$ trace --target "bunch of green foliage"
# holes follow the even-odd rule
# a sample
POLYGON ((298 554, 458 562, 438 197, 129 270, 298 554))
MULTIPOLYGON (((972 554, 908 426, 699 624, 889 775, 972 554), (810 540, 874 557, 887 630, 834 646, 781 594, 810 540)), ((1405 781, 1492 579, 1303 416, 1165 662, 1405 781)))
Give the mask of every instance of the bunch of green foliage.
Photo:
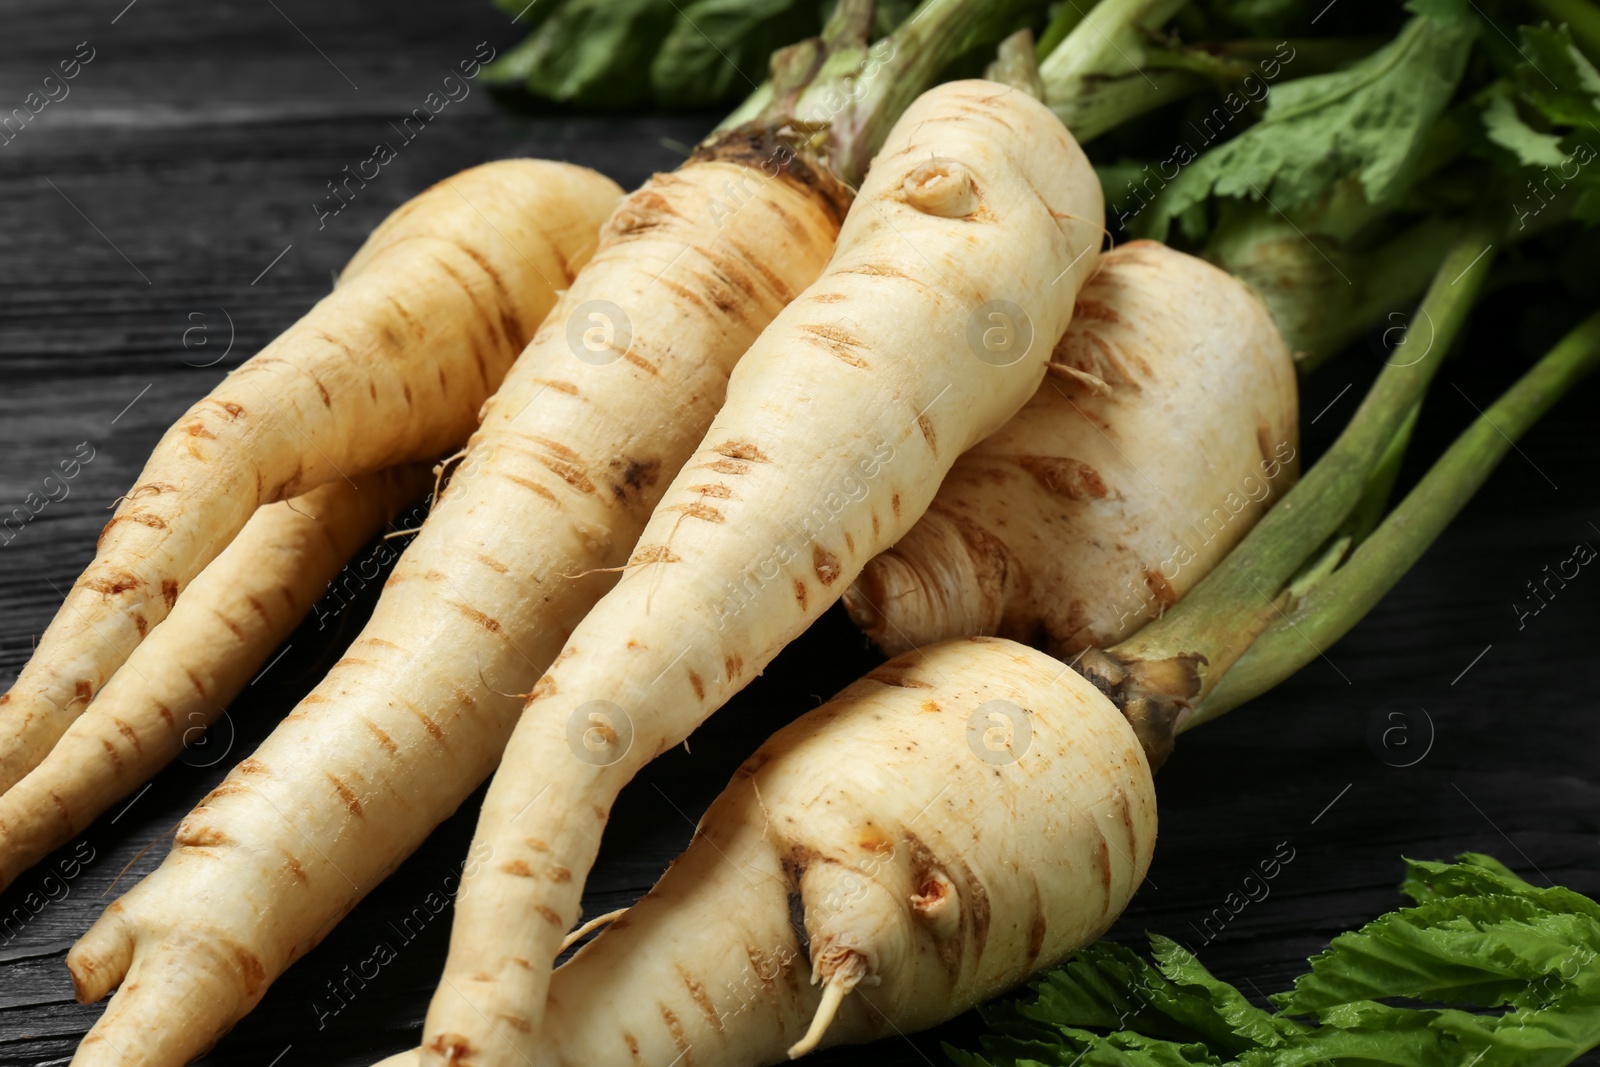
POLYGON ((1271 997, 1276 1012, 1253 1006, 1236 988, 1212 976, 1190 952, 1165 937, 1151 936, 1154 964, 1124 947, 1102 941, 1033 983, 1028 993, 981 1010, 992 1031, 981 1039, 981 1054, 946 1048, 959 1067, 1022 1067, 1028 1065, 1095 1067, 1351 1067, 1382 1064, 1401 1067, 1559 1067, 1600 1043, 1600 904, 1567 888, 1535 888, 1486 855, 1468 853, 1456 864, 1409 861, 1401 890, 1415 902, 1334 939, 1289 990, 1271 997))

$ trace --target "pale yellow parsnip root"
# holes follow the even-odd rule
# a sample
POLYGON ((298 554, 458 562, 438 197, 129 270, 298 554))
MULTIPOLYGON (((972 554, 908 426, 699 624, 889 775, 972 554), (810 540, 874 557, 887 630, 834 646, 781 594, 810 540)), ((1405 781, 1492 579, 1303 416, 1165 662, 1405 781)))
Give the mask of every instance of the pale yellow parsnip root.
POLYGON ((123 983, 73 1062, 111 1067, 178 1067, 202 1051, 258 1001, 271 981, 315 944, 491 773, 523 705, 529 692, 584 614, 616 578, 653 508, 721 405, 730 369, 765 326, 823 268, 837 232, 839 210, 801 161, 770 179, 735 148, 727 157, 714 148, 625 198, 600 234, 600 246, 508 375, 430 517, 396 566, 366 627, 321 683, 183 824, 164 863, 103 915, 68 956, 80 1000, 93 1001, 123 983), (746 192, 738 211, 718 212, 730 185, 746 192))
POLYGON ((95 817, 155 774, 218 717, 229 702, 252 680, 270 653, 284 641, 353 554, 405 505, 420 500, 434 480, 427 464, 413 464, 360 476, 354 485, 338 478, 290 500, 262 506, 236 537, 195 579, 166 619, 156 626, 81 716, 76 719, 45 759, 0 799, 0 887, 88 826, 95 817))
POLYGON ((519 1064, 534 1053, 551 962, 579 910, 580 894, 610 807, 621 786, 651 757, 682 740, 836 599, 868 559, 897 540, 921 513, 956 456, 1004 423, 1038 387, 1050 348, 1066 326, 1076 290, 1093 268, 1102 233, 1101 189, 1083 153, 1043 104, 991 82, 948 83, 924 94, 900 118, 859 191, 826 272, 775 320, 736 368, 721 412, 656 509, 620 584, 586 616, 533 693, 485 802, 474 847, 493 857, 463 882, 445 974, 429 1010, 422 1050, 428 1063, 519 1064), (998 353, 981 342, 997 313, 1015 332, 1026 315, 1034 344, 998 353), (611 739, 596 750, 569 742, 592 724, 611 739))
POLYGON ((613 182, 587 169, 555 162, 512 160, 486 164, 447 179, 400 207, 355 255, 333 292, 188 410, 164 435, 99 539, 96 558, 78 579, 16 682, 0 700, 0 793, 34 767, 202 568, 233 539, 259 505, 291 497, 332 478, 347 478, 455 448, 475 428, 480 407, 595 245, 595 233, 621 194, 613 182))
MULTIPOLYGON (((703 818, 689 847, 649 893, 553 973, 536 1063, 572 1067, 693 1062, 698 1067, 745 1067, 782 1062, 810 1027, 830 983, 843 994, 837 1013, 820 1033, 821 1045, 861 1042, 933 1026, 1009 988, 1100 936, 1126 907, 1150 865, 1157 834, 1157 809, 1150 766, 1127 720, 1089 682, 1049 656, 1000 638, 971 638, 942 643, 886 663, 772 737, 743 765, 703 818), (797 900, 807 944, 797 938, 791 901, 797 900)), ((384 1067, 413 1067, 415 1052, 385 1060, 384 1067)))
POLYGON ((1005 426, 958 459, 927 512, 898 544, 870 561, 843 599, 854 620, 890 655, 955 636, 991 633, 1038 645, 1062 659, 1117 643, 1176 602, 1236 544, 1297 473, 1297 378, 1286 344, 1261 301, 1239 281, 1209 263, 1150 241, 1136 241, 1106 253, 1079 295, 1072 323, 1053 353, 1052 370, 1029 403, 1005 426))

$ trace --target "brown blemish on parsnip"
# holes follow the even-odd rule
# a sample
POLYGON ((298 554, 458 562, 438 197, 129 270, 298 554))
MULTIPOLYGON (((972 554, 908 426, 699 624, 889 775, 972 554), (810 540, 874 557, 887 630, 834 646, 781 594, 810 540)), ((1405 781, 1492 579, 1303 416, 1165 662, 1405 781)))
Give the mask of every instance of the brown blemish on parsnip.
POLYGON ((1088 465, 1070 457, 1020 456, 1015 461, 1046 489, 1074 500, 1103 499, 1108 495, 1107 486, 1098 472, 1088 465))
POLYGON ((727 441, 710 450, 730 459, 757 462, 767 462, 768 458, 761 451, 758 447, 751 443, 742 441, 727 441))
POLYGON ((351 814, 357 817, 363 817, 363 809, 356 794, 341 779, 329 772, 324 772, 324 774, 351 814))
POLYGON ((813 563, 815 573, 825 586, 832 585, 839 577, 841 573, 840 561, 837 556, 819 545, 814 545, 813 552, 813 563))
POLYGON ((710 505, 698 502, 668 506, 663 510, 679 512, 688 517, 714 523, 723 523, 725 519, 722 513, 716 508, 710 505))

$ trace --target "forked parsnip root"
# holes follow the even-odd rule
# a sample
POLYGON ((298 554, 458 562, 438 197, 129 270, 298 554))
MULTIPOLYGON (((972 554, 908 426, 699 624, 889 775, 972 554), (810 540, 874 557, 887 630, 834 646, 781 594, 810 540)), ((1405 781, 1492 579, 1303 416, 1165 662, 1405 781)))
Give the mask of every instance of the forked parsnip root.
POLYGON ((292 497, 333 478, 346 478, 447 451, 473 432, 481 406, 595 245, 595 234, 621 194, 613 182, 590 170, 561 163, 515 160, 485 164, 445 180, 398 208, 356 253, 331 294, 187 411, 166 433, 99 538, 96 558, 77 580, 13 687, 0 698, 0 793, 9 788, 40 761, 155 624, 168 615, 184 588, 234 538, 259 505, 292 497))
MULTIPOLYGON (((811 1028, 831 986, 842 1001, 820 1034, 820 1046, 859 1042, 930 1027, 994 996, 1100 936, 1125 908, 1149 867, 1158 829, 1152 775, 1137 737, 1117 709, 1082 677, 1051 657, 1001 638, 971 638, 948 642, 892 660, 775 735, 744 765, 701 821, 689 847, 651 891, 553 974, 541 1038, 531 1062, 572 1067, 693 1062, 698 1067, 753 1067, 781 1062, 811 1028)), ((386 1060, 385 1067, 415 1067, 416 1052, 386 1060)))
POLYGON ((391 468, 349 481, 334 479, 294 499, 262 506, 236 537, 195 579, 170 615, 156 627, 42 761, 0 799, 0 888, 84 829, 99 814, 155 774, 206 729, 258 671, 268 655, 285 640, 354 553, 406 504, 420 500, 433 480, 427 464, 391 468))
POLYGON ((1028 404, 1005 426, 958 459, 925 515, 901 541, 869 562, 843 599, 854 621, 890 655, 962 634, 994 634, 1034 644, 1061 658, 1117 643, 1176 602, 1237 543, 1297 475, 1297 379, 1290 353, 1262 302, 1238 280, 1202 260, 1146 240, 1108 251, 1079 295, 1071 325, 1054 351, 1050 373, 1028 404))
POLYGON ((683 739, 835 600, 871 556, 898 540, 923 511, 956 457, 1010 418, 1034 392, 1101 242, 1103 209, 1099 184, 1082 152, 1043 104, 993 83, 965 80, 930 89, 899 119, 859 190, 825 274, 776 319, 737 366, 721 412, 656 509, 618 586, 586 616, 534 690, 483 807, 475 847, 492 858, 463 881, 445 973, 429 1011, 422 1052, 429 1064, 518 1065, 535 1053, 549 971, 563 936, 577 918, 581 890, 609 810, 621 786, 649 759, 683 739))
POLYGON ((720 406, 732 366, 775 315, 820 272, 832 248, 840 211, 802 160, 763 174, 761 147, 737 142, 711 148, 673 174, 661 174, 624 200, 602 231, 599 248, 507 376, 435 508, 391 575, 368 624, 342 659, 272 735, 186 818, 164 863, 102 916, 67 957, 80 1000, 93 1001, 123 983, 73 1062, 110 1067, 178 1067, 206 1048, 259 1000, 272 980, 313 946, 492 772, 524 700, 578 622, 616 578, 658 498, 720 406), (742 207, 728 212, 729 187, 743 191, 742 207))

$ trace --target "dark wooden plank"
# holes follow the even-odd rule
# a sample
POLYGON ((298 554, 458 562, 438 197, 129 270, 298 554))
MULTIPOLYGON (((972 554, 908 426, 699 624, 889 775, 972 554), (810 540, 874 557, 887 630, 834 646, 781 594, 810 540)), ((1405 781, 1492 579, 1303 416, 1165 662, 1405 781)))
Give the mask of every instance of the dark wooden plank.
MULTIPOLYGON (((589 163, 628 185, 676 160, 659 138, 693 141, 710 118, 523 116, 497 109, 483 91, 448 109, 344 212, 319 230, 311 203, 482 40, 506 48, 519 33, 486 3, 217 4, 185 0, 96 1, 90 8, 13 0, 0 50, 0 112, 18 104, 50 67, 88 39, 96 56, 0 159, 0 510, 8 510, 83 441, 96 450, 66 499, 52 504, 0 550, 0 685, 10 680, 91 550, 107 505, 128 486, 161 430, 222 375, 301 314, 374 223, 399 202, 447 173, 489 158, 525 153, 589 163)), ((1250 905, 1199 951, 1206 964, 1247 990, 1278 990, 1331 935, 1397 904, 1398 856, 1446 857, 1466 848, 1492 852, 1527 874, 1600 895, 1600 791, 1592 756, 1600 745, 1600 672, 1593 649, 1600 580, 1585 571, 1520 630, 1510 603, 1579 539, 1599 540, 1590 415, 1600 390, 1588 385, 1531 434, 1437 547, 1362 626, 1275 694, 1186 738, 1161 778, 1162 838, 1152 876, 1112 936, 1132 941, 1147 927, 1199 945, 1205 920, 1253 867, 1283 845, 1294 850, 1265 901, 1250 905), (1413 767, 1368 743, 1369 725, 1393 708, 1423 707, 1432 718, 1432 745, 1413 767)), ((173 825, 308 689, 358 629, 371 595, 322 633, 308 623, 270 673, 236 702, 211 751, 169 768, 130 806, 112 813, 0 897, 0 1066, 64 1062, 100 1009, 74 1004, 61 957, 111 897, 157 865, 173 825), (72 857, 91 857, 67 880, 72 857)), ((364 1065, 413 1042, 445 949, 449 912, 400 926, 459 863, 480 799, 476 796, 308 958, 292 969, 206 1063, 263 1067, 287 1049, 329 1065, 364 1065), (337 1013, 326 988, 383 940, 399 949, 396 959, 337 1013)), ((621 799, 584 904, 590 914, 632 901, 657 877, 733 767, 775 728, 853 679, 878 659, 835 611, 697 737, 652 765, 621 799)), ((1416 455, 1435 453, 1510 377, 1501 333, 1490 327, 1446 373, 1420 431, 1416 455)), ((1308 454, 1323 446, 1373 373, 1374 361, 1354 354, 1309 381, 1303 407, 1312 414, 1354 385, 1307 434, 1308 454)), ((816 1056, 817 1064, 942 1063, 937 1041, 971 1036, 970 1018, 929 1034, 816 1056)), ((1515 310, 1497 303, 1480 318, 1497 323, 1515 310)))

